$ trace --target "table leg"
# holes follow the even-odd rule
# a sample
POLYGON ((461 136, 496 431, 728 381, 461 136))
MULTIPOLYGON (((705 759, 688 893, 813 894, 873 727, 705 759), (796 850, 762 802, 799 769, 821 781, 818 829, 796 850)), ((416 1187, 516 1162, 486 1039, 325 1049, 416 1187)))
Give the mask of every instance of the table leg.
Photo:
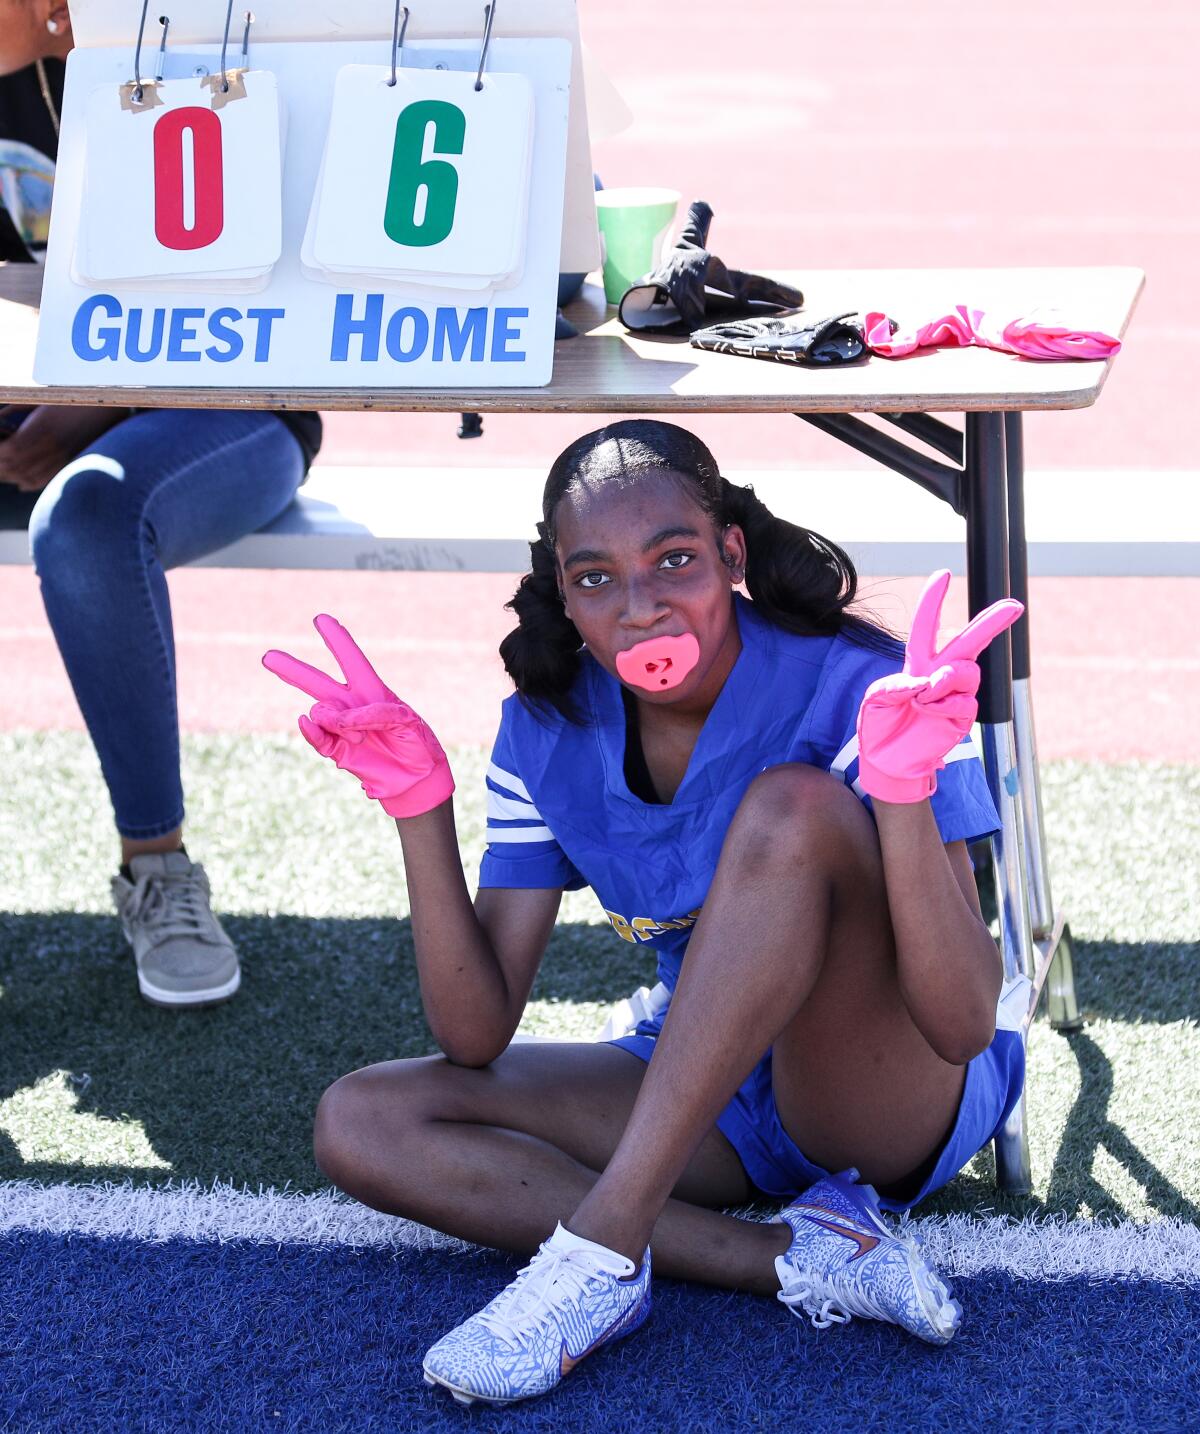
MULTIPOLYGON (((982 653, 979 710, 985 771, 1002 825, 992 844, 1005 976, 1027 975, 1035 985, 1022 1036, 1026 1034, 1044 983, 1048 984, 1051 1021, 1058 1029, 1071 1029, 1079 1022, 1074 993, 1069 930, 1053 908, 1045 859, 1040 789, 1029 684, 1030 665, 1027 617, 982 653)), ((972 615, 1010 592, 1028 604, 1024 517, 1021 415, 967 414, 961 444, 956 430, 929 415, 883 414, 887 421, 961 466, 949 466, 921 454, 851 415, 801 415, 807 422, 909 478, 942 499, 966 519, 969 603, 972 615)), ((1024 1096, 996 1141, 997 1181, 1008 1192, 1027 1192, 1031 1186, 1024 1096)))
POLYGON ((1024 467, 1022 414, 1005 414, 1010 586, 1011 595, 1025 604, 1027 612, 1011 630, 1013 705, 1019 787, 1023 811, 1023 834, 1033 936, 1039 952, 1032 1017, 1043 981, 1047 985, 1048 1012, 1052 1026, 1058 1030, 1078 1030, 1082 1025, 1076 1002, 1070 932, 1063 921, 1056 918, 1045 851, 1045 831, 1032 700, 1027 553, 1024 520, 1024 467))
MULTIPOLYGON (((1011 649, 1007 634, 993 642, 980 656, 979 714, 985 772, 1002 825, 992 842, 1003 964, 1006 978, 1035 975, 1035 956, 1023 844, 1023 821, 1013 708, 1011 649)), ((967 413, 966 418, 963 487, 967 531, 968 595, 971 616, 1009 593, 1008 513, 1004 416, 997 413, 967 413)), ((998 1184, 1009 1193, 1027 1193, 1032 1187, 1024 1094, 995 1141, 998 1184)))

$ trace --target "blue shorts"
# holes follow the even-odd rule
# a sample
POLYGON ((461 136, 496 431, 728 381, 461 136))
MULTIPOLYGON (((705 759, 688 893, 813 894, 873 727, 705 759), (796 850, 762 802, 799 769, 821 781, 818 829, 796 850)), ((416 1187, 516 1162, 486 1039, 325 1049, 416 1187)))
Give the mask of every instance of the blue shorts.
MULTIPOLYGON (((955 1121, 929 1173, 912 1199, 898 1201, 880 1197, 881 1207, 895 1211, 908 1209, 950 1181, 998 1132, 1019 1099, 1023 1087, 1025 1067, 1024 1047, 1018 1032, 998 1029, 990 1046, 968 1064, 965 1083, 955 1121)), ((809 1160, 788 1136, 779 1117, 773 1094, 771 1052, 767 1052, 717 1118, 717 1126, 733 1146, 751 1182, 768 1196, 789 1200, 829 1173, 809 1160)), ((610 1041, 649 1063, 666 1014, 666 1010, 640 1023, 633 1034, 610 1041)))

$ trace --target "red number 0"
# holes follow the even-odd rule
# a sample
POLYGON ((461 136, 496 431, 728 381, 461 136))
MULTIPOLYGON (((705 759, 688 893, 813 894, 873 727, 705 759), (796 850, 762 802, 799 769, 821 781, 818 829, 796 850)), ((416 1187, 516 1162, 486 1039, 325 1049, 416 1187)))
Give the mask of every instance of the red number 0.
POLYGON ((222 132, 218 114, 202 107, 187 107, 169 111, 157 121, 154 134, 155 232, 159 243, 172 250, 196 250, 213 243, 220 235, 224 226, 222 132), (190 130, 192 141, 192 174, 193 210, 190 226, 186 223, 184 133, 190 130))

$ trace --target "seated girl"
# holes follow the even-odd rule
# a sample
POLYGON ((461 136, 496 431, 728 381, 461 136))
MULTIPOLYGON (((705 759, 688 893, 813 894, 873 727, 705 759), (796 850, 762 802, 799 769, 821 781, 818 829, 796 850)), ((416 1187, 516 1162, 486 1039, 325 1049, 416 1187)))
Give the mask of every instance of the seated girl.
POLYGON ((424 1375, 462 1401, 505 1403, 549 1390, 586 1355, 633 1330, 649 1315, 651 1256, 660 1275, 771 1294, 821 1328, 857 1315, 895 1322, 935 1345, 954 1336, 961 1309, 911 1241, 882 1219, 942 1186, 996 1133, 1018 1098, 1024 1073, 1020 1035, 995 1028, 1002 964, 979 910, 966 844, 999 825, 970 737, 981 648, 1020 614, 1019 603, 996 604, 938 652, 937 619, 949 574, 938 574, 923 594, 907 650, 852 611, 857 579, 848 557, 826 539, 774 517, 749 489, 729 484, 697 438, 665 422, 616 423, 575 441, 551 468, 531 568, 511 604, 519 623, 500 648, 517 693, 506 701, 488 775, 488 843, 474 904, 462 876, 446 757, 429 728, 384 685, 343 627, 324 615, 315 624, 345 674, 344 684, 280 652, 266 654, 267 667, 317 700, 300 729, 317 751, 351 772, 398 822, 424 1009, 442 1056, 378 1064, 343 1077, 324 1094, 315 1120, 316 1159, 335 1184, 366 1204, 472 1241, 534 1256, 508 1288, 427 1352, 424 1375), (623 1038, 604 1043, 511 1043, 566 890, 591 885, 620 935, 654 946, 670 1003, 623 1038), (765 1195, 785 1204, 772 1224, 721 1213, 765 1195))

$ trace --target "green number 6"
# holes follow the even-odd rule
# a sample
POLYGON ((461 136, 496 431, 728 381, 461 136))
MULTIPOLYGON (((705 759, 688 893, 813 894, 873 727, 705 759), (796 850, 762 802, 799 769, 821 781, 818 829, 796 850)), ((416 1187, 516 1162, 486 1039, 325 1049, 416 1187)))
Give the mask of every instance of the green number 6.
POLYGON ((463 111, 446 101, 424 100, 409 105, 398 115, 384 225, 387 236, 397 244, 413 247, 428 247, 442 242, 452 231, 460 176, 454 164, 438 159, 423 160, 428 126, 433 125, 431 154, 456 155, 463 154, 466 120, 463 111), (418 198, 423 187, 425 191, 424 212, 417 221, 418 198))

